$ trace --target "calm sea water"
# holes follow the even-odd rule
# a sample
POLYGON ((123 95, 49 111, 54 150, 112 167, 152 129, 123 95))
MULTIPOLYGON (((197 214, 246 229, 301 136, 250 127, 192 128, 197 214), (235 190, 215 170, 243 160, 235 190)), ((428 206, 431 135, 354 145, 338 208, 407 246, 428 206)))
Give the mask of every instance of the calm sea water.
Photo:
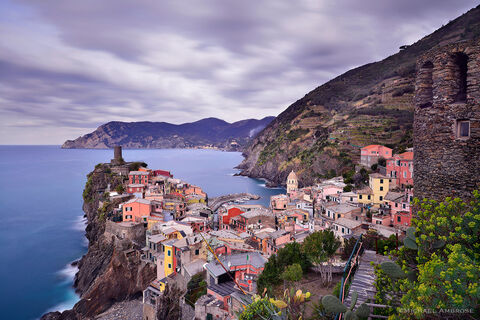
MULTIPOLYGON (((113 150, 64 150, 57 146, 0 146, 0 206, 1 210, 0 237, 1 250, 0 269, 0 319, 36 319, 48 311, 70 309, 78 299, 71 286, 76 269, 70 266, 71 262, 82 256, 87 250, 87 244, 84 234, 85 222, 82 218, 82 192, 86 179, 86 175, 98 162, 108 162, 113 156, 113 150)), ((248 192, 263 196, 258 202, 267 206, 270 195, 284 193, 285 189, 266 189, 263 181, 244 177, 233 177, 237 170, 232 169, 242 161, 241 154, 209 150, 123 150, 123 157, 128 161, 145 161, 150 168, 170 170, 176 177, 200 186, 212 197, 227 193, 248 192)))

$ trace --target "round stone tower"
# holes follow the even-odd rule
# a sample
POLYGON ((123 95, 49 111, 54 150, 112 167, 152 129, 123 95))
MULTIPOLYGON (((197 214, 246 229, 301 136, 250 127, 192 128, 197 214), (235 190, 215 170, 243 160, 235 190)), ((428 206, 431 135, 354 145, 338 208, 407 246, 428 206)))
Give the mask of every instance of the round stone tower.
POLYGON ((120 146, 114 146, 114 159, 111 160, 111 163, 116 165, 124 163, 123 162, 122 151, 122 147, 120 146))
POLYGON ((458 197, 468 199, 471 195, 473 190, 479 187, 480 183, 480 42, 464 41, 431 50, 419 58, 417 62, 414 125, 413 139, 414 143, 414 188, 415 196, 421 199, 426 198, 441 200, 448 196, 458 197))

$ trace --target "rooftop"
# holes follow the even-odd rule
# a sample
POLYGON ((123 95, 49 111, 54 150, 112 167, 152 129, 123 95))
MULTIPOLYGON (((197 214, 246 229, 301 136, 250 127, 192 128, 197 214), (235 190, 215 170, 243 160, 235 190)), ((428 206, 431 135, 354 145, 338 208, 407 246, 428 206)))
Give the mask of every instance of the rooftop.
POLYGON ((372 179, 373 178, 388 179, 388 177, 379 173, 373 173, 369 175, 372 179))
MULTIPOLYGON (((225 256, 220 258, 223 264, 227 269, 233 267, 245 265, 250 265, 257 269, 262 268, 268 260, 258 252, 250 252, 248 253, 243 253, 225 256)), ((212 261, 204 266, 207 271, 216 277, 226 273, 222 266, 216 261, 212 261)))
POLYGON ((362 225, 362 222, 354 220, 343 218, 339 218, 333 223, 335 224, 346 227, 350 229, 354 229, 362 225))
POLYGON ((254 209, 249 211, 248 211, 241 214, 240 215, 247 219, 252 218, 258 216, 274 216, 275 214, 267 210, 258 209, 254 209))
POLYGON ((357 207, 344 203, 342 204, 337 204, 329 207, 329 210, 331 210, 337 213, 341 213, 344 214, 356 209, 360 209, 357 207))
POLYGON ((145 171, 131 171, 130 170, 129 175, 150 175, 150 173, 145 171))

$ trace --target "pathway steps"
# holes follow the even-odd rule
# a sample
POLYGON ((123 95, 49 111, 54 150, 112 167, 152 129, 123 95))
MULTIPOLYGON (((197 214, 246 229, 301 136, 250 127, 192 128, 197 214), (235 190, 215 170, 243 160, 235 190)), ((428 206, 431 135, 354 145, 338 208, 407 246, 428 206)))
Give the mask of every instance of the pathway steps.
POLYGON ((374 283, 376 278, 374 271, 374 266, 372 266, 370 262, 374 262, 375 265, 379 264, 385 261, 390 260, 385 256, 376 254, 376 252, 371 250, 365 250, 360 258, 360 262, 358 268, 355 273, 353 280, 350 286, 349 292, 344 302, 345 306, 350 306, 351 302, 352 294, 354 291, 358 291, 358 297, 355 309, 363 303, 370 301, 368 300, 374 301, 374 296, 376 292, 374 283))

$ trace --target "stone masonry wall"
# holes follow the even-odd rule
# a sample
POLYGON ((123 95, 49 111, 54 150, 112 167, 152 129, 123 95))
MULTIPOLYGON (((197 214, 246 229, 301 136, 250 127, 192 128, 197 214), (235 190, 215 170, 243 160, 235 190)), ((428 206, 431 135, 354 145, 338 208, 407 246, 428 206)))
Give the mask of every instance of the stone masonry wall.
POLYGON ((471 197, 472 191, 480 186, 480 41, 473 41, 456 43, 429 51, 418 59, 417 64, 414 129, 414 183, 415 195, 421 199, 425 197, 440 200, 448 196, 467 198, 471 197), (470 127, 470 136, 466 138, 458 136, 458 121, 469 121, 470 127), (466 97, 462 77, 462 69, 457 62, 464 58, 468 58, 466 65, 467 69, 466 78, 466 97))

